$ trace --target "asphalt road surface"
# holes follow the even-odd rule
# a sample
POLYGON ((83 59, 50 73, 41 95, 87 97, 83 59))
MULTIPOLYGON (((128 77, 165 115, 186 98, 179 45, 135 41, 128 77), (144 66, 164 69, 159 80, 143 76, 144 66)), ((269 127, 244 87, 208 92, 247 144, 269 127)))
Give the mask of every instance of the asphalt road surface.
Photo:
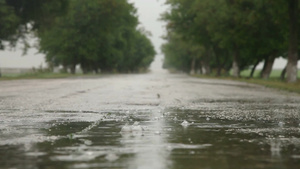
POLYGON ((109 75, 61 79, 0 81, 0 168, 151 168, 155 169, 178 168, 275 168, 300 168, 300 139, 299 135, 300 115, 300 98, 298 94, 271 89, 256 85, 231 81, 194 78, 183 74, 171 74, 164 72, 156 73, 125 75, 109 75))

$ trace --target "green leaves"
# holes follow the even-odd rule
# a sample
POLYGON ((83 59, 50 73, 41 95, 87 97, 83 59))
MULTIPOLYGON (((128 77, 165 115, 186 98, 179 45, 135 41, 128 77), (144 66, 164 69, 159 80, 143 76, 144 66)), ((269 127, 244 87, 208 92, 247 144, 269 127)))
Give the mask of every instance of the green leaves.
POLYGON ((48 28, 56 17, 57 16, 63 14, 68 4, 66 0, 49 0, 45 1, 37 0, 0 0, 0 49, 4 49, 3 41, 8 41, 12 47, 15 45, 18 39, 23 38, 25 49, 27 46, 25 35, 31 31, 41 31, 44 29, 48 28))
POLYGON ((13 36, 17 33, 16 29, 17 30, 19 23, 19 18, 15 15, 14 10, 12 7, 7 5, 4 0, 0 0, 0 49, 4 49, 4 45, 2 43, 3 40, 8 40, 12 42, 15 41, 15 37, 13 36))
POLYGON ((171 10, 162 15, 162 19, 168 22, 167 27, 168 34, 167 43, 163 47, 166 57, 165 64, 187 72, 192 69, 191 62, 195 62, 190 58, 194 58, 198 64, 196 64, 197 70, 206 67, 201 64, 205 62, 213 68, 228 70, 228 60, 235 63, 239 69, 243 69, 254 64, 258 61, 262 61, 267 56, 279 53, 277 57, 283 54, 287 49, 288 21, 287 2, 283 0, 276 1, 268 0, 175 0, 168 0, 167 4, 171 6, 171 10), (181 50, 186 52, 171 52, 178 50, 178 46, 187 46, 181 50), (194 46, 199 48, 203 47, 205 52, 198 50, 193 50, 194 46))
POLYGON ((53 27, 45 32, 40 34, 41 44, 39 49, 47 55, 47 62, 55 66, 63 65, 65 67, 74 67, 79 64, 85 73, 92 71, 113 72, 113 71, 124 72, 129 72, 136 71, 142 68, 147 68, 151 62, 143 60, 152 60, 155 54, 153 47, 150 41, 136 29, 138 23, 138 19, 135 15, 136 11, 134 7, 125 0, 91 0, 87 1, 79 0, 71 0, 67 15, 59 18, 54 22, 53 27))

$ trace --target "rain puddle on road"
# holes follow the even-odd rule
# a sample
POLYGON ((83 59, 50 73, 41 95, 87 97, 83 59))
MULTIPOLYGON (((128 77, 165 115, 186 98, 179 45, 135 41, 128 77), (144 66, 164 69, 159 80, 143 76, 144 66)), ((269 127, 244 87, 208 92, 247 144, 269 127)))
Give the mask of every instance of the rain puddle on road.
POLYGON ((107 113, 100 119, 93 122, 79 121, 62 122, 54 121, 49 123, 52 127, 38 131, 51 139, 48 139, 35 143, 28 148, 21 144, 12 144, 0 145, 0 168, 45 168, 49 169, 60 168, 105 168, 152 169, 228 169, 241 168, 258 169, 262 168, 267 169, 286 169, 298 169, 300 165, 300 134, 299 121, 295 120, 276 121, 235 121, 223 119, 216 119, 198 111, 169 109, 161 111, 160 110, 128 111, 113 113, 107 113))

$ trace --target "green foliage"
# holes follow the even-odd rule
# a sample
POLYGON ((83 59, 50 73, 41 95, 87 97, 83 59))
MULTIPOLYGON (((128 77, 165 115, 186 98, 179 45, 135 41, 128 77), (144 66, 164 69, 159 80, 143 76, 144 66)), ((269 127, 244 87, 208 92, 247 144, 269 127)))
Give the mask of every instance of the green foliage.
POLYGON ((67 15, 56 19, 51 29, 39 34, 40 40, 40 51, 46 54, 48 63, 53 66, 57 66, 61 65, 66 68, 71 68, 71 72, 74 73, 76 65, 80 65, 84 73, 92 71, 113 72, 111 71, 126 72, 131 72, 143 68, 147 68, 150 64, 155 54, 152 44, 147 37, 136 29, 138 22, 135 8, 125 0, 91 0, 87 1, 77 0, 71 0, 67 15))
POLYGON ((7 5, 5 1, 4 0, 0 0, 0 49, 4 49, 3 40, 10 41, 12 42, 15 41, 15 37, 13 36, 17 33, 16 31, 18 27, 19 23, 19 18, 15 15, 14 10, 11 6, 7 5))
POLYGON ((35 30, 36 31, 41 31, 48 28, 51 24, 56 16, 63 14, 68 4, 67 0, 22 0, 0 0, 0 49, 4 49, 4 45, 3 42, 6 41, 10 43, 10 46, 14 47, 19 39, 22 39, 26 48, 27 48, 25 35, 31 31, 35 30))
POLYGON ((191 58, 189 54, 189 46, 188 46, 175 34, 169 34, 168 41, 168 43, 164 44, 162 47, 162 52, 164 53, 165 57, 163 65, 164 68, 171 69, 180 70, 188 73, 190 70, 190 63, 192 59, 191 58))
POLYGON ((162 19, 168 22, 167 27, 168 34, 167 37, 167 43, 162 46, 163 51, 166 57, 164 65, 168 68, 173 68, 188 72, 193 69, 202 69, 209 66, 207 69, 217 70, 219 75, 221 71, 228 73, 232 62, 235 62, 240 70, 246 69, 262 60, 266 60, 270 57, 277 57, 285 55, 288 47, 288 37, 289 33, 288 24, 288 2, 281 0, 277 1, 267 0, 176 0, 167 0, 167 4, 171 6, 171 10, 162 15, 162 19), (196 64, 191 63, 196 59, 196 64), (192 68, 195 64, 196 68, 192 68))
POLYGON ((36 29, 41 27, 44 26, 48 26, 52 22, 55 17, 64 13, 65 13, 66 9, 68 5, 68 0, 15 0, 5 0, 6 4, 14 9, 14 14, 20 18, 20 24, 21 24, 26 27, 28 23, 30 23, 32 27, 36 29))

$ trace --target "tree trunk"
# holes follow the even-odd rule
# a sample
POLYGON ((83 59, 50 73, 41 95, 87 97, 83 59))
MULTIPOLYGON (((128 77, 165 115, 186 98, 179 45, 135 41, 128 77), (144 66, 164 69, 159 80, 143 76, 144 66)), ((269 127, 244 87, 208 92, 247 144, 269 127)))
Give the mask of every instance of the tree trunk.
MULTIPOLYGON (((228 64, 227 65, 227 61, 225 58, 222 64, 222 68, 224 69, 226 75, 229 76, 230 74, 230 70, 232 69, 232 65, 228 64)), ((228 57, 227 54, 226 57, 228 57)))
POLYGON ((287 82, 292 83, 296 82, 297 80, 297 70, 298 50, 297 51, 298 44, 298 20, 298 0, 289 0, 289 15, 290 21, 289 19, 290 29, 289 41, 288 60, 286 72, 287 74, 287 82))
POLYGON ((285 68, 282 70, 280 78, 283 82, 284 81, 287 67, 286 65, 285 68))
POLYGON ((67 65, 63 64, 62 72, 65 73, 69 72, 68 71, 67 65))
POLYGON ((271 73, 272 69, 276 56, 277 55, 272 55, 268 57, 265 61, 265 65, 266 65, 263 71, 262 72, 262 78, 267 79, 268 79, 271 73))
POLYGON ((70 66, 70 68, 71 74, 75 74, 76 72, 76 65, 74 64, 70 66))
POLYGON ((50 72, 54 72, 54 64, 51 62, 47 62, 48 68, 50 72))
POLYGON ((260 73, 260 78, 264 77, 263 76, 263 73, 265 70, 267 66, 267 61, 269 56, 268 56, 264 58, 264 62, 263 67, 260 73))
POLYGON ((201 66, 202 72, 203 74, 208 75, 211 73, 210 65, 209 64, 211 57, 212 54, 211 49, 209 49, 206 51, 206 55, 202 58, 201 62, 201 66))
POLYGON ((82 70, 83 74, 87 74, 88 73, 88 69, 86 68, 82 68, 82 70))
POLYGON ((97 68, 94 69, 95 74, 99 74, 99 69, 97 68))
POLYGON ((217 70, 217 76, 221 76, 222 66, 220 62, 220 59, 218 54, 216 54, 215 58, 216 56, 217 70))
POLYGON ((207 75, 211 74, 211 68, 209 64, 207 62, 206 67, 206 71, 207 75))
POLYGON ((217 68, 217 76, 221 76, 222 68, 223 67, 219 65, 217 68))
POLYGON ((193 75, 195 74, 195 68, 196 60, 194 56, 192 59, 191 65, 190 74, 193 75))
POLYGON ((233 60, 232 68, 233 72, 232 75, 233 73, 233 77, 240 77, 239 61, 239 53, 237 49, 234 53, 233 60))
POLYGON ((208 75, 211 73, 210 66, 209 65, 206 61, 202 60, 201 62, 202 72, 203 74, 208 75))
POLYGON ((249 76, 249 78, 253 78, 254 73, 256 69, 256 68, 260 61, 258 59, 252 68, 251 72, 249 76))

